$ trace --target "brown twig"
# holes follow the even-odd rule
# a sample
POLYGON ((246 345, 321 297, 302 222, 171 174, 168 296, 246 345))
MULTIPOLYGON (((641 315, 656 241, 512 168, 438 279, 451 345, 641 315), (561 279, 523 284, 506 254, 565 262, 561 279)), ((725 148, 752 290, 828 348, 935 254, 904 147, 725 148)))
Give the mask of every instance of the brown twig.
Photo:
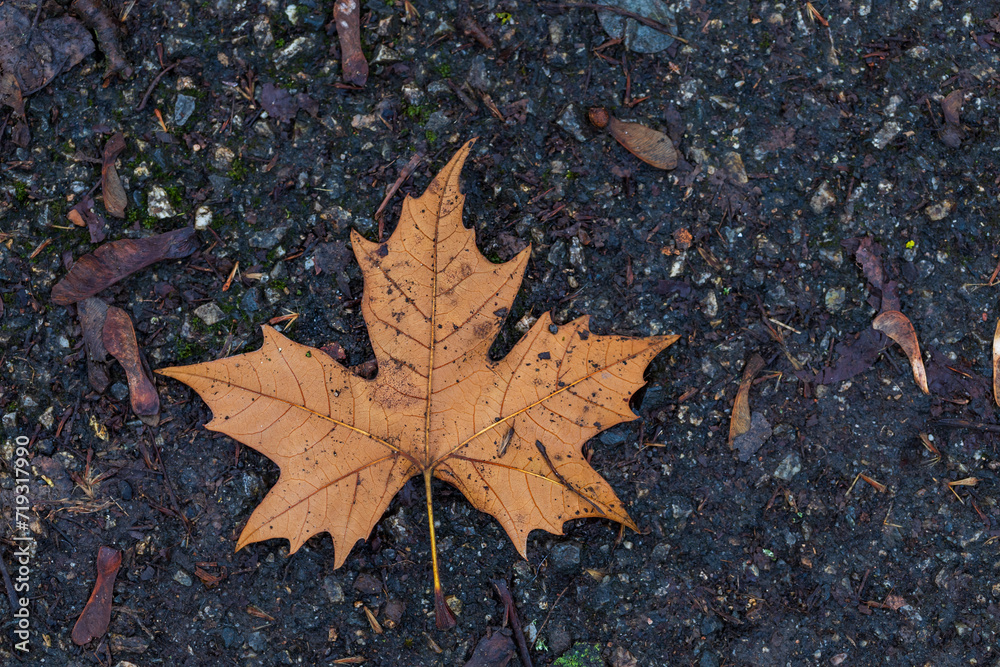
POLYGON ((501 580, 493 580, 492 582, 500 597, 505 609, 505 619, 509 619, 519 651, 523 667, 533 667, 528 648, 513 599, 509 590, 505 582, 501 580))
POLYGON ((179 65, 183 61, 177 61, 161 70, 154 78, 143 97, 140 103, 136 108, 137 112, 142 111, 145 107, 151 95, 164 75, 179 65))

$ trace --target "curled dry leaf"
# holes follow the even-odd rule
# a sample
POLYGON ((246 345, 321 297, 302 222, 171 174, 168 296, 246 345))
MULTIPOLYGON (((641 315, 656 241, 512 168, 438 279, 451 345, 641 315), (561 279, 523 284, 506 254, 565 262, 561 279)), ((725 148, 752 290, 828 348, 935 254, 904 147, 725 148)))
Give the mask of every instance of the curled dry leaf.
POLYGON ((104 241, 106 237, 105 231, 107 224, 103 217, 95 211, 95 201, 91 196, 87 195, 80 200, 67 214, 67 218, 76 226, 87 227, 90 237, 92 243, 100 243, 104 241))
POLYGON ((293 554, 311 536, 329 531, 335 547, 335 568, 342 565, 357 540, 367 538, 395 495, 411 477, 422 476, 426 495, 438 627, 453 625, 439 582, 431 489, 434 477, 459 489, 476 508, 497 518, 520 554, 526 555, 528 533, 537 528, 561 535, 565 521, 598 516, 636 528, 611 486, 592 468, 582 453, 583 443, 606 428, 636 418, 627 401, 642 385, 646 364, 679 337, 634 338, 591 334, 586 316, 558 327, 544 314, 504 359, 493 361, 488 352, 519 289, 530 255, 530 247, 505 264, 493 264, 477 250, 474 231, 463 227, 459 174, 474 142, 469 142, 455 155, 418 199, 405 198, 399 223, 387 242, 375 243, 352 231, 352 246, 364 277, 362 309, 377 362, 377 376, 366 380, 319 351, 294 342, 265 325, 261 350, 219 360, 158 371, 193 387, 214 412, 206 428, 227 434, 273 459, 283 471, 276 485, 252 514, 239 538, 238 547, 273 538, 288 538, 293 554))
POLYGON ((910 361, 915 380, 924 394, 931 394, 928 387, 926 373, 920 351, 916 332, 910 320, 902 313, 898 311, 886 311, 881 313, 874 319, 872 327, 884 334, 900 345, 910 361))
POLYGON ((364 86, 368 78, 369 67, 362 50, 360 34, 360 0, 336 0, 334 7, 334 17, 340 42, 343 77, 345 82, 358 86, 364 86))
POLYGON ((102 341, 108 353, 115 357, 125 371, 129 388, 130 400, 133 411, 143 422, 151 426, 156 426, 159 421, 159 401, 158 394, 137 344, 134 329, 130 318, 126 312, 116 307, 108 307, 103 330, 102 341))
POLYGON ((77 311, 81 325, 86 353, 88 374, 89 381, 93 389, 99 393, 103 393, 110 382, 106 368, 107 352, 103 342, 103 333, 109 307, 102 299, 91 297, 82 301, 78 304, 77 311))
POLYGON ((90 297, 122 279, 158 261, 188 257, 197 247, 197 238, 194 228, 182 228, 159 235, 137 240, 127 239, 107 243, 97 248, 94 252, 81 257, 62 280, 54 286, 51 296, 53 302, 59 305, 69 305, 90 297))
POLYGON ((749 390, 756 376, 763 368, 765 363, 762 357, 755 353, 746 363, 740 385, 734 403, 731 418, 729 434, 729 443, 732 448, 734 439, 750 431, 752 421, 749 400, 749 390))
POLYGON ((124 218, 127 204, 127 196, 115 166, 116 159, 126 146, 123 134, 119 132, 113 135, 105 145, 102 163, 102 191, 105 207, 110 215, 120 218, 124 218))
POLYGON ((514 655, 514 643, 512 639, 510 630, 502 629, 495 631, 489 635, 482 638, 475 647, 473 654, 469 661, 463 667, 507 667, 514 655))
POLYGON ((619 121, 603 108, 591 108, 588 115, 591 122, 599 128, 605 129, 626 149, 641 160, 659 169, 672 170, 677 166, 677 152, 671 140, 667 135, 647 127, 639 123, 619 121))
POLYGON ((993 376, 993 389, 995 402, 1000 406, 1000 319, 998 319, 993 339, 992 352, 993 376))
POLYGON ((97 578, 92 592, 81 614, 73 628, 71 637, 74 643, 81 646, 104 635, 110 622, 114 583, 122 560, 121 552, 110 547, 100 546, 97 557, 97 578))

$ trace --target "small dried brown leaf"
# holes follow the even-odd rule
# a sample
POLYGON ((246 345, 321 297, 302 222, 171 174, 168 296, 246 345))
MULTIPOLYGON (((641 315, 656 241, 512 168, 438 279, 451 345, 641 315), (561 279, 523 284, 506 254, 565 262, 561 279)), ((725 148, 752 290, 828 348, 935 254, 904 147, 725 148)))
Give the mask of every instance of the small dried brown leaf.
POLYGON ((122 132, 117 132, 109 139, 104 148, 102 168, 102 191, 105 207, 110 215, 120 218, 124 218, 127 205, 127 196, 115 166, 115 162, 118 156, 125 148, 125 141, 122 132))
POLYGON ((607 130, 618 142, 630 152, 641 160, 654 167, 665 170, 673 170, 677 165, 677 152, 668 136, 638 123, 621 121, 609 115, 607 122, 607 130))
POLYGON ((122 552, 109 547, 100 546, 97 557, 97 578, 92 592, 85 606, 72 631, 72 641, 81 646, 104 635, 110 622, 114 583, 122 560, 122 552))
POLYGON ((915 330, 911 322, 903 313, 893 310, 880 313, 874 320, 872 325, 874 329, 883 333, 897 343, 903 350, 909 359, 915 380, 923 393, 930 395, 925 368, 923 363, 915 330))
POLYGON ((104 301, 95 297, 91 297, 79 303, 77 307, 77 312, 81 325, 87 357, 88 379, 93 389, 99 393, 103 393, 110 382, 105 363, 107 359, 107 351, 103 343, 103 330, 107 318, 108 306, 104 301))
POLYGON ((340 42, 343 78, 345 82, 358 86, 364 86, 367 80, 369 72, 369 67, 362 50, 360 34, 360 0, 336 0, 334 7, 334 17, 340 42))
POLYGON ((109 307, 107 313, 102 336, 103 343, 109 354, 115 357, 122 366, 126 373, 133 412, 145 423, 154 426, 159 422, 159 398, 156 388, 149 376, 137 344, 131 320, 126 312, 116 307, 109 307))
POLYGON ((731 417, 729 436, 729 443, 731 448, 735 438, 749 431, 752 423, 749 399, 749 390, 755 377, 765 365, 763 358, 758 354, 754 353, 745 365, 742 379, 735 399, 731 417))
POLYGON ((1000 319, 998 319, 993 339, 992 350, 993 378, 993 384, 994 398, 997 405, 1000 406, 1000 319))
POLYGON ((58 305, 69 305, 90 297, 131 274, 161 260, 188 257, 197 247, 196 231, 192 228, 182 228, 159 235, 139 240, 125 239, 104 244, 91 253, 79 258, 64 278, 53 287, 51 295, 52 301, 58 305))

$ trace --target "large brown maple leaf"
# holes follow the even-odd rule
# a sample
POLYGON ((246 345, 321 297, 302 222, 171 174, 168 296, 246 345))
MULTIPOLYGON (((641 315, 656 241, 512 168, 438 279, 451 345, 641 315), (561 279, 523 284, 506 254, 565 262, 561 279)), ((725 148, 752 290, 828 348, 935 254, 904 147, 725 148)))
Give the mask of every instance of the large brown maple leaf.
POLYGON ((438 625, 445 628, 454 623, 440 593, 430 489, 433 476, 457 487, 476 508, 497 518, 523 557, 529 532, 539 528, 560 535, 565 520, 599 516, 637 528, 610 486, 582 457, 582 444, 602 430, 636 418, 627 401, 643 384, 643 371, 651 359, 678 337, 633 338, 590 334, 586 316, 558 327, 544 314, 505 358, 493 362, 487 353, 517 293, 530 255, 530 247, 505 264, 493 264, 478 252, 473 231, 463 226, 459 175, 473 141, 457 153, 418 199, 406 198, 398 227, 386 243, 373 243, 352 231, 353 248, 365 280, 362 308, 379 368, 375 379, 363 379, 318 350, 293 342, 266 325, 261 350, 215 361, 158 371, 193 387, 214 412, 206 428, 226 434, 266 455, 282 469, 279 480, 249 518, 236 547, 271 538, 288 538, 292 554, 313 534, 329 532, 335 545, 335 567, 341 566, 357 540, 367 538, 395 495, 410 478, 422 474, 427 497, 438 625))

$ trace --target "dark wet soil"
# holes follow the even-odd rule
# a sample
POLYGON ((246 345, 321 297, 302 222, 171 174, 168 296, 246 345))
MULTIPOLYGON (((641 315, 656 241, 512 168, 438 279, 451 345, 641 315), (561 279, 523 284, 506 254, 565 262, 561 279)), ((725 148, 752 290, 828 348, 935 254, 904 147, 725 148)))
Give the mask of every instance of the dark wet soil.
MULTIPOLYGON (((13 146, 9 124, 0 139, 0 388, 4 562, 14 571, 14 438, 31 437, 31 653, 14 650, 6 600, 0 663, 43 665, 318 665, 358 656, 373 665, 461 665, 504 614, 489 580, 508 578, 538 665, 989 665, 998 662, 998 416, 989 383, 997 300, 999 22, 992 2, 846 2, 808 3, 677 2, 677 42, 657 54, 627 53, 603 32, 594 12, 511 1, 460 3, 411 1, 421 18, 407 18, 403 1, 363 2, 362 35, 372 72, 364 89, 343 88, 330 3, 140 2, 128 17, 124 48, 136 75, 102 85, 104 63, 97 53, 29 99, 30 148, 13 146), (96 247, 65 213, 100 180, 100 149, 116 130, 127 138, 118 165, 130 203, 124 220, 108 217, 109 241, 169 231, 212 215, 194 256, 152 266, 100 294, 129 314, 153 369, 259 348, 261 323, 296 312, 286 335, 314 347, 337 342, 352 366, 372 360, 360 311, 361 276, 346 248, 351 228, 376 236, 375 210, 415 151, 427 155, 399 192, 416 194, 466 139, 480 137, 464 173, 466 217, 487 257, 504 261, 531 242, 533 261, 495 353, 504 354, 530 319, 550 310, 558 322, 589 313, 597 333, 682 335, 648 370, 649 385, 633 401, 641 420, 609 430, 590 444, 593 465, 614 487, 643 532, 634 535, 600 520, 570 522, 563 537, 534 532, 523 562, 498 524, 444 485, 436 485, 445 591, 462 602, 457 629, 435 630, 423 490, 409 485, 338 571, 329 536, 314 537, 292 558, 278 539, 233 552, 240 529, 278 475, 268 459, 202 427, 211 414, 188 388, 158 377, 162 423, 149 428, 133 416, 120 367, 104 395, 91 390, 75 309, 51 304, 49 293, 70 260, 96 247), (931 395, 920 393, 901 349, 890 346, 852 377, 823 386, 814 374, 852 357, 845 344, 870 326, 879 302, 843 241, 870 236, 881 246, 884 272, 899 283, 901 310, 913 321, 927 363, 931 395), (670 134, 683 157, 672 173, 651 168, 585 121, 592 105, 670 134), (92 588, 99 545, 123 550, 109 634, 81 649, 69 637, 92 588), (740 460, 726 440, 744 362, 755 352, 766 360, 749 400, 772 434, 740 460), (287 121, 261 114, 260 92, 267 83, 313 101, 287 121), (965 91, 958 123, 947 124, 941 103, 953 90, 965 91), (382 621, 404 604, 399 622, 374 634, 363 607, 382 621), (161 67, 186 59, 162 78, 142 112, 135 110, 161 67), (470 15, 493 42, 492 49, 458 27, 470 15), (209 325, 194 310, 209 304, 219 320, 209 325)), ((401 208, 397 193, 384 216, 388 234, 401 208)))

